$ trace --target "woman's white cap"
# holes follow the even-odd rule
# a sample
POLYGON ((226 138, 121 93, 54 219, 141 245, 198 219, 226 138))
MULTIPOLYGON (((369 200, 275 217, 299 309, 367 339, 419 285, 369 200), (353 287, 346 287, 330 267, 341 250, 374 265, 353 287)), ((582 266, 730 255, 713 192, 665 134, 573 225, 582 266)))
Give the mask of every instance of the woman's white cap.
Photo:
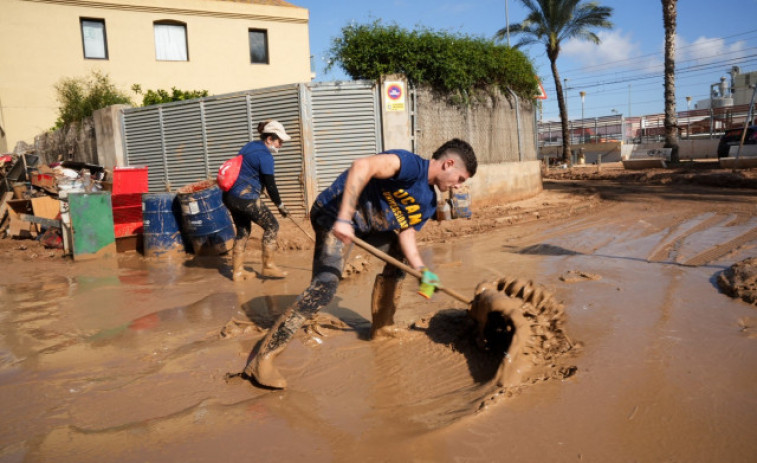
POLYGON ((291 137, 286 133, 284 127, 280 122, 276 121, 272 121, 265 125, 262 134, 275 134, 281 141, 286 142, 290 141, 291 137))

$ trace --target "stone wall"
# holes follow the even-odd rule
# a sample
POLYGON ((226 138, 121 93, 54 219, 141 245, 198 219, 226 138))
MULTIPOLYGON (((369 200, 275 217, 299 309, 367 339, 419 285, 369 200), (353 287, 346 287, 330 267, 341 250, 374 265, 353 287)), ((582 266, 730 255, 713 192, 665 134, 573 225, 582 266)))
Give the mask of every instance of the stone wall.
POLYGON ((36 136, 34 142, 34 152, 40 156, 40 161, 47 164, 63 161, 76 161, 99 165, 97 150, 97 142, 95 134, 95 126, 93 118, 89 117, 77 123, 71 124, 56 131, 46 132, 36 136))

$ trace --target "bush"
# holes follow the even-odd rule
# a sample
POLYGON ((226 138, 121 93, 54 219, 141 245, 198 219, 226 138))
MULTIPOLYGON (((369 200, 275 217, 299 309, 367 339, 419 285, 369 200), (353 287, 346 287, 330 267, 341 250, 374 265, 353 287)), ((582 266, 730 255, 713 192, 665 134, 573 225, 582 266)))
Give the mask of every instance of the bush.
MULTIPOLYGON (((209 95, 208 90, 196 90, 186 91, 171 87, 171 93, 163 89, 149 90, 143 95, 142 105, 145 106, 181 101, 205 97, 209 95)), ((132 86, 132 90, 138 94, 142 94, 141 86, 136 84, 132 86)))
POLYGON ((538 86, 534 69, 529 59, 520 51, 494 42, 488 39, 427 29, 409 31, 396 25, 385 26, 378 20, 370 24, 352 24, 342 28, 342 36, 332 40, 327 71, 337 64, 354 79, 378 80, 382 75, 402 72, 413 85, 428 85, 436 92, 458 97, 452 99, 470 103, 470 96, 481 90, 488 90, 494 87, 504 91, 509 88, 521 97, 532 99, 537 93, 538 86))
POLYGON ((127 94, 118 90, 107 75, 95 70, 89 77, 73 78, 63 78, 55 86, 58 101, 60 105, 58 109, 59 116, 53 129, 57 129, 74 122, 78 122, 87 117, 91 116, 94 111, 115 104, 133 104, 127 94))

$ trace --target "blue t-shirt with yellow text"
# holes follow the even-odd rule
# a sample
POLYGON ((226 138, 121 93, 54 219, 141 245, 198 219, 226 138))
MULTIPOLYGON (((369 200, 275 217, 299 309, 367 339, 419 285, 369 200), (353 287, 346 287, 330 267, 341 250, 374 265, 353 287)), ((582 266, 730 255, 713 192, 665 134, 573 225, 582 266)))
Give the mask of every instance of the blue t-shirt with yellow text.
MULTIPOLYGON (((353 220, 356 233, 365 234, 374 231, 404 230, 410 227, 420 230, 426 221, 436 213, 436 196, 434 188, 428 182, 428 170, 430 162, 411 152, 404 150, 388 150, 381 154, 394 154, 400 158, 401 166, 395 176, 387 179, 372 178, 361 193, 353 220)), ((321 213, 330 218, 332 224, 336 217, 342 200, 346 180, 349 170, 345 170, 329 187, 319 194, 313 207, 315 213, 321 213)))

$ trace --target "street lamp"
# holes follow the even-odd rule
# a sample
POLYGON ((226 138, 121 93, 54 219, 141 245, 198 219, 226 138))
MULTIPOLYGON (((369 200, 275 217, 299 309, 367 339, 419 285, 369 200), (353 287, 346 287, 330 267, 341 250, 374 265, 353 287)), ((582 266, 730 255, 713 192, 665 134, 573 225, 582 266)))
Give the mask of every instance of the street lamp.
POLYGON ((585 91, 581 91, 579 92, 581 99, 581 109, 582 107, 581 114, 581 135, 582 143, 585 143, 586 139, 584 126, 585 126, 584 121, 584 106, 586 93, 585 91))

